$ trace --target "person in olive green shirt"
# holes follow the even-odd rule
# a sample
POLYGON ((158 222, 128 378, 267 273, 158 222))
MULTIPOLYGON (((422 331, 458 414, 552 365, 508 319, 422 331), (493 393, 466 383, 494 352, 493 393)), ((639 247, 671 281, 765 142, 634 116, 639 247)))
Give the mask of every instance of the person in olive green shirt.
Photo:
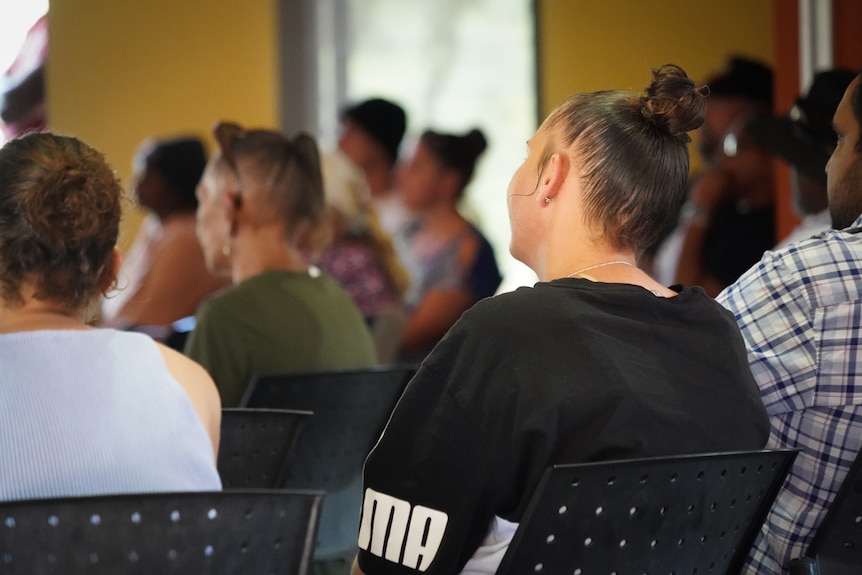
POLYGON ((237 406, 253 376, 261 374, 361 368, 375 365, 377 356, 369 329, 347 294, 330 277, 307 266, 302 253, 321 225, 325 212, 318 153, 313 138, 302 134, 291 139, 271 130, 244 130, 233 124, 218 124, 215 133, 220 149, 210 160, 198 188, 197 233, 210 269, 231 276, 234 285, 205 301, 196 312, 196 326, 187 340, 184 353, 204 366, 216 382, 224 407, 237 406))

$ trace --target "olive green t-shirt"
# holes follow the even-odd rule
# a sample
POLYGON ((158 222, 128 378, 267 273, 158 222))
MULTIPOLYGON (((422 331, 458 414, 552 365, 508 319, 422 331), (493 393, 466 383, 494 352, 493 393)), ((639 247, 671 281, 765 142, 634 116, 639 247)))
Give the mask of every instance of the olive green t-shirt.
POLYGON ((263 374, 349 369, 374 366, 377 362, 374 342, 363 319, 346 293, 326 274, 313 275, 294 272, 269 270, 216 294, 201 304, 196 315, 196 327, 190 334, 184 350, 186 355, 201 364, 214 379, 221 395, 223 407, 236 407, 253 376, 263 374))

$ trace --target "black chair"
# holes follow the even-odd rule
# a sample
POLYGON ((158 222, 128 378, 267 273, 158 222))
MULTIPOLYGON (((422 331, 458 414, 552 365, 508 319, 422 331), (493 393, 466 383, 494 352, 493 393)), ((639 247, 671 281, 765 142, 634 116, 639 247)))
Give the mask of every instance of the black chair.
POLYGON ((222 409, 221 433, 217 469, 225 489, 276 488, 283 486, 299 433, 312 413, 307 411, 264 409, 231 409, 222 409))
POLYGON ((251 408, 271 408, 308 410, 314 413, 300 436, 284 487, 295 489, 317 489, 326 491, 326 502, 323 508, 318 535, 317 559, 351 555, 355 552, 362 497, 362 466, 367 455, 380 435, 407 383, 415 372, 414 366, 393 366, 347 371, 259 376, 251 383, 240 405, 251 408))
POLYGON ((804 556, 792 561, 790 567, 790 575, 859 575, 862 571, 862 452, 860 452, 848 472, 823 519, 804 556))
POLYGON ((311 492, 264 490, 257 491, 201 492, 122 495, 0 502, 0 573, 12 575, 182 574, 212 575, 244 573, 306 575, 310 561, 322 494, 311 492))
POLYGON ((547 574, 589 575, 595 574, 638 575, 647 574, 706 575, 737 574, 796 454, 794 450, 779 450, 693 455, 556 466, 549 469, 542 478, 497 572, 501 575, 547 574))

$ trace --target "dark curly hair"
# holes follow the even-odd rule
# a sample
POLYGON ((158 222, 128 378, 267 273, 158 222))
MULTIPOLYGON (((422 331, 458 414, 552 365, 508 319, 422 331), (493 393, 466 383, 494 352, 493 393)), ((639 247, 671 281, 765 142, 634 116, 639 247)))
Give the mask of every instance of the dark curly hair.
POLYGON ((0 151, 0 295, 8 303, 19 306, 24 304, 22 289, 25 285, 34 289, 34 297, 58 305, 65 311, 80 310, 107 288, 107 278, 112 277, 115 270, 109 269, 112 251, 117 241, 121 211, 122 186, 102 154, 75 138, 46 133, 31 133, 7 143, 0 151))

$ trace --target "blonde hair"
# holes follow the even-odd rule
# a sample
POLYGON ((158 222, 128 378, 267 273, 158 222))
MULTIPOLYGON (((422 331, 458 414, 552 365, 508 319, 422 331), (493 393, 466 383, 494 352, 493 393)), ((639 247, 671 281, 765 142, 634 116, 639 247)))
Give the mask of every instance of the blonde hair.
MULTIPOLYGON (((401 298, 409 287, 410 279, 408 273, 401 264, 394 249, 390 236, 383 228, 370 199, 370 190, 362 172, 340 153, 321 154, 321 165, 325 200, 328 207, 338 212, 345 222, 346 232, 349 237, 364 242, 373 250, 380 260, 391 284, 401 298)), ((321 250, 334 240, 331 224, 319 238, 318 245, 321 250)))

